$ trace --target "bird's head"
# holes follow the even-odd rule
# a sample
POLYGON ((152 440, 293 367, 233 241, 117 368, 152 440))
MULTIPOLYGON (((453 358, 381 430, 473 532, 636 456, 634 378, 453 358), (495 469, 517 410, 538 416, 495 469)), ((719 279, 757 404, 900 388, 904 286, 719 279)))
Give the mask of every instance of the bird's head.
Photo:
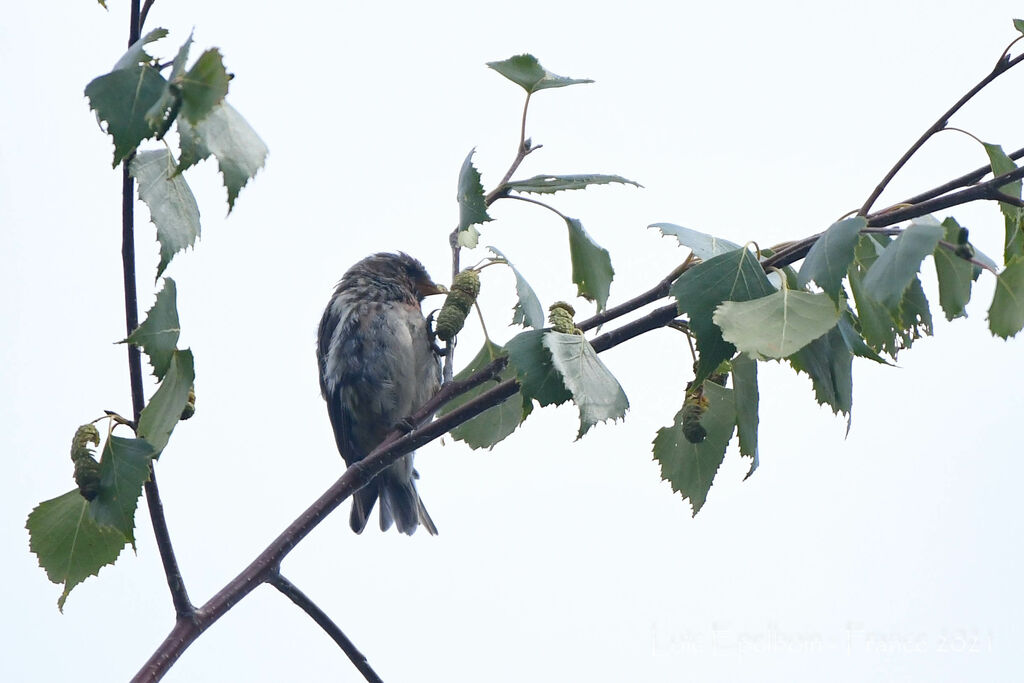
POLYGON ((445 293, 446 288, 433 282, 422 263, 404 252, 394 253, 383 252, 372 255, 355 264, 343 277, 341 285, 345 285, 347 281, 359 283, 377 290, 388 298, 414 299, 418 302, 431 295, 445 293))

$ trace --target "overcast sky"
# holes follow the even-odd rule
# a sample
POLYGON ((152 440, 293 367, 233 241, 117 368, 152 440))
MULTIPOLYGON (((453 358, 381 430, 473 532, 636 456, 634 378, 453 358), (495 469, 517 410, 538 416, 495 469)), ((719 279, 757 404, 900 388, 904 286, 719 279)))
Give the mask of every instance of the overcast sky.
MULTIPOLYGON (((150 51, 169 59, 195 27, 193 54, 217 45, 234 75, 229 98, 271 148, 268 162, 225 220, 224 191, 210 161, 189 177, 203 213, 203 240, 167 269, 178 285, 182 340, 196 354, 197 415, 177 429, 157 471, 173 539, 192 600, 205 603, 343 471, 316 380, 315 328, 335 282, 352 263, 377 250, 408 250, 441 280, 448 269, 447 234, 456 222, 455 184, 461 161, 472 147, 487 188, 499 180, 515 151, 523 92, 483 64, 530 51, 552 72, 597 82, 536 95, 527 131, 543 147, 519 173, 618 172, 646 187, 604 187, 551 199, 612 253, 612 305, 650 287, 687 254, 646 225, 663 220, 761 246, 814 234, 861 203, 892 163, 943 110, 985 74, 1012 37, 1016 2, 822 2, 440 3, 222 3, 157 1, 147 25, 172 31, 150 51)), ((777 364, 761 365, 761 467, 751 479, 733 445, 699 516, 660 477, 649 443, 680 407, 691 361, 679 333, 657 332, 602 355, 632 401, 625 423, 599 426, 578 443, 575 407, 543 409, 492 452, 474 452, 448 438, 419 450, 420 491, 441 535, 351 534, 345 504, 287 558, 282 571, 331 614, 387 681, 645 680, 1002 681, 1019 671, 1022 552, 1019 497, 1024 340, 992 340, 985 325, 993 278, 982 276, 966 321, 944 322, 932 276, 926 276, 937 333, 900 357, 898 369, 855 362, 853 427, 815 404, 808 380, 777 364)), ((173 614, 147 514, 139 510, 138 549, 74 590, 60 615, 58 594, 28 550, 24 519, 35 504, 72 488, 68 448, 74 428, 110 409, 129 415, 120 270, 120 171, 110 168, 112 147, 81 95, 86 83, 109 70, 126 46, 126 1, 12 4, 0 29, 0 220, 5 236, 0 282, 4 360, 0 365, 0 416, 8 486, 0 501, 0 546, 3 562, 0 679, 125 681, 172 628, 173 614)), ((360 680, 331 641, 275 590, 263 586, 203 635, 167 676, 168 681, 360 680)), ((564 224, 548 212, 517 202, 498 202, 481 244, 502 248, 547 302, 573 297, 564 224)), ((967 136, 946 132, 930 143, 880 200, 893 202, 986 163, 983 150, 967 136)), ((1020 116, 1023 71, 1003 77, 952 121, 1009 151, 1024 145, 1020 116)), ((484 272, 482 303, 494 340, 507 341, 514 282, 495 267, 484 272)), ((954 210, 980 249, 998 255, 1004 228, 995 205, 954 210)), ((144 207, 137 226, 141 311, 151 304, 157 249, 144 207)), ((463 362, 474 354, 483 337, 474 324, 460 338, 463 362)))

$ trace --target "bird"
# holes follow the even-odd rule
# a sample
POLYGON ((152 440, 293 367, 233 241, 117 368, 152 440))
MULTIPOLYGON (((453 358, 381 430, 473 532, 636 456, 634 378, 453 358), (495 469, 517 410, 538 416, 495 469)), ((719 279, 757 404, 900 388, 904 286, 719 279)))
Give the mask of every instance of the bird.
MULTIPOLYGON (((429 325, 420 308, 424 297, 447 291, 433 282, 421 262, 406 253, 376 253, 356 263, 341 278, 324 312, 318 328, 317 355, 321 391, 326 403, 338 450, 348 466, 366 457, 388 434, 433 396, 440 386, 441 371, 439 355, 429 325)), ((381 531, 386 531, 394 524, 400 532, 411 536, 421 524, 432 536, 438 532, 419 495, 415 484, 418 474, 413 467, 413 452, 401 457, 354 494, 349 526, 356 534, 363 532, 376 501, 380 500, 379 518, 381 531)))

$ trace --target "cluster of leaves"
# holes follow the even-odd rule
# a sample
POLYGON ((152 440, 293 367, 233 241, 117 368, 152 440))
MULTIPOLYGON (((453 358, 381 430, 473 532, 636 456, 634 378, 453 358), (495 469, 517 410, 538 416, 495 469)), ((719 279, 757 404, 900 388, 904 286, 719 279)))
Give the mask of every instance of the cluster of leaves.
POLYGON ((191 190, 182 172, 213 155, 217 160, 226 190, 230 212, 240 191, 264 164, 268 149, 243 117, 225 100, 232 76, 226 71, 221 54, 217 48, 208 49, 187 69, 192 39, 191 35, 180 48, 172 62, 161 64, 146 52, 147 45, 166 36, 166 29, 156 28, 142 37, 118 60, 111 72, 95 79, 86 86, 85 93, 98 118, 103 122, 114 143, 113 166, 129 159, 129 170, 139 184, 139 197, 148 206, 160 245, 161 257, 157 272, 158 278, 177 252, 193 245, 200 233, 199 210, 191 190), (161 149, 138 150, 139 144, 148 139, 163 140, 174 123, 177 130, 180 151, 177 159, 166 144, 161 149), (160 72, 167 67, 171 70, 166 78, 160 72))
MULTIPOLYGON (((691 251, 669 291, 682 318, 675 322, 696 347, 693 380, 672 425, 658 431, 652 448, 665 480, 691 504, 694 515, 701 509, 734 434, 741 454, 752 459, 748 476, 758 467, 758 361, 782 361, 810 377, 816 400, 849 419, 852 408, 852 362, 855 355, 886 365, 921 336, 932 333, 932 314, 919 274, 923 261, 931 255, 938 281, 939 303, 948 321, 965 315, 973 284, 986 268, 996 275, 996 291, 987 316, 991 332, 1006 339, 1024 327, 1024 214, 1020 180, 1002 187, 1005 234, 1002 269, 969 243, 967 232, 951 217, 941 223, 930 216, 919 217, 905 227, 872 228, 862 214, 841 220, 817 237, 798 270, 789 265, 773 274, 764 264, 776 251, 754 249, 668 222, 653 225, 691 251), (731 387, 715 379, 724 367, 731 378, 731 387)), ((599 421, 622 418, 629 405, 623 390, 581 333, 568 334, 543 327, 541 304, 518 270, 514 269, 518 298, 512 323, 534 328, 516 335, 502 347, 489 340, 455 379, 466 379, 503 357, 508 360, 497 380, 517 379, 521 392, 451 431, 452 435, 474 448, 491 447, 512 433, 534 408, 573 400, 580 412, 579 438, 599 421)), ((630 182, 616 175, 539 176, 523 181, 505 181, 486 196, 469 154, 459 179, 460 219, 458 237, 462 246, 476 246, 480 233, 473 227, 491 219, 486 212, 487 201, 521 192, 547 193, 610 182, 630 182)), ((579 295, 605 309, 613 273, 609 255, 590 238, 576 219, 561 215, 568 227, 573 276, 579 295)), ((528 99, 535 91, 590 81, 565 78, 545 71, 533 56, 525 55, 488 65, 526 89, 528 99)), ((1017 168, 998 145, 984 144, 996 177, 1017 168)), ((449 403, 441 412, 448 413, 489 388, 482 385, 449 403)), ((492 247, 495 257, 504 260, 502 253, 492 247)), ((528 139, 521 152, 530 152, 528 139)))
MULTIPOLYGON (((683 437, 683 408, 677 414, 673 425, 660 430, 654 442, 654 456, 661 463, 663 477, 699 512, 735 429, 742 455, 753 457, 751 474, 757 465, 758 395, 756 361, 784 361, 810 377, 817 402, 849 417, 852 407, 852 360, 857 355, 883 364, 932 330, 931 312, 919 275, 923 259, 932 255, 938 283, 940 305, 948 321, 965 315, 973 283, 985 268, 996 271, 995 264, 968 244, 966 231, 951 217, 940 223, 929 215, 915 220, 905 228, 871 229, 862 215, 839 221, 819 236, 796 272, 788 266, 773 285, 761 262, 772 255, 771 249, 760 252, 671 224, 655 224, 667 235, 673 235, 696 256, 696 265, 686 270, 670 288, 680 312, 688 316, 687 330, 695 339, 698 352, 694 383, 702 385, 709 402, 701 421, 708 438, 693 444, 683 437), (731 361, 733 389, 723 388, 705 380, 725 361, 731 361)), ((1022 256, 1015 246, 1021 217, 1016 213, 1007 218, 1005 268, 996 275, 996 290, 988 315, 991 332, 1003 338, 1015 335, 1024 325, 1024 283, 1020 276, 1022 256)), ((1021 198, 1018 186, 1010 197, 1021 198)))
MULTIPOLYGON (((199 208, 182 172, 213 154, 227 189, 229 212, 239 192, 264 163, 268 149, 242 117, 225 100, 230 78, 218 49, 207 50, 187 69, 191 35, 170 63, 162 64, 145 52, 147 45, 168 34, 164 29, 154 29, 130 47, 109 73, 94 79, 84 92, 114 143, 113 166, 125 162, 138 184, 139 198, 147 204, 162 253, 156 275, 159 279, 175 254, 193 244, 200 233, 199 208), (181 152, 177 161, 165 142, 161 149, 139 150, 138 145, 148 138, 161 140, 175 123, 181 152), (160 72, 169 67, 168 78, 160 72)), ((194 360, 190 350, 176 348, 180 332, 174 280, 167 278, 145 320, 124 341, 145 351, 159 385, 136 422, 114 417, 97 468, 98 478, 36 507, 29 516, 30 546, 51 581, 65 585, 57 605, 62 608, 71 589, 115 560, 128 542, 134 547, 134 517, 143 486, 149 479, 151 461, 160 456, 179 420, 190 416, 193 409, 194 360), (111 431, 119 424, 134 429, 133 439, 116 436, 111 431)), ((92 460, 75 437, 76 473, 92 460)))
MULTIPOLYGON (((583 334, 561 332, 545 328, 543 305, 526 279, 498 248, 489 247, 495 261, 506 263, 514 272, 518 299, 513 311, 512 324, 530 328, 501 347, 487 338, 481 350, 454 379, 466 379, 501 357, 509 361, 497 379, 518 378, 521 390, 517 395, 452 430, 452 436, 475 448, 491 447, 511 434, 532 411, 534 400, 541 406, 556 405, 572 400, 580 411, 580 438, 597 422, 623 417, 629 405, 624 392, 583 334)), ((489 195, 484 192, 480 174, 472 162, 473 150, 465 159, 458 178, 459 220, 456 237, 460 247, 477 248, 481 234, 477 226, 492 220, 487 211, 488 204, 500 198, 520 198, 525 194, 543 195, 613 183, 641 186, 621 176, 604 174, 538 175, 520 180, 510 178, 521 160, 536 149, 525 136, 525 115, 531 98, 537 91, 593 82, 589 79, 568 78, 546 71, 533 55, 523 54, 487 65, 521 87, 527 92, 519 156, 507 176, 489 195)), ((533 199, 529 200, 556 213, 567 226, 572 277, 580 297, 595 303, 598 312, 606 308, 614 273, 609 252, 594 241, 578 219, 566 216, 547 204, 533 199)), ((445 415, 489 389, 484 384, 450 401, 440 412, 445 415)), ((558 315, 568 315, 565 307, 555 306, 558 315)))
MULTIPOLYGON (((146 319, 125 341, 143 347, 160 385, 140 415, 133 439, 116 436, 111 432, 116 425, 132 426, 127 420, 113 418, 98 466, 98 487, 92 489, 80 486, 56 498, 40 503, 29 516, 26 526, 30 533, 30 546, 50 580, 65 585, 57 603, 61 610, 72 588, 114 561, 127 543, 134 545, 135 513, 143 486, 149 478, 150 464, 165 448, 175 427, 187 409, 194 380, 194 361, 190 350, 177 348, 179 333, 175 282, 165 277, 165 283, 146 319)), ((79 441, 77 432, 72 449, 73 458, 79 441)))

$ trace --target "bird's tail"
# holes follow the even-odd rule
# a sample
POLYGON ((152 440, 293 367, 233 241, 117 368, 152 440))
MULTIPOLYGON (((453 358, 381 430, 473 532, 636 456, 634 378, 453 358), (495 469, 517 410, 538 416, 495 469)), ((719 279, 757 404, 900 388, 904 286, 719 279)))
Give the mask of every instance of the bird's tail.
POLYGON ((418 494, 413 477, 398 477, 392 472, 386 471, 380 475, 378 490, 381 498, 380 521, 380 528, 386 531, 394 521, 400 532, 409 535, 413 534, 421 523, 430 535, 437 535, 437 529, 418 494))
POLYGON ((373 481, 356 492, 353 497, 353 503, 350 514, 350 527, 356 534, 360 534, 364 530, 369 516, 378 497, 378 483, 373 481))

